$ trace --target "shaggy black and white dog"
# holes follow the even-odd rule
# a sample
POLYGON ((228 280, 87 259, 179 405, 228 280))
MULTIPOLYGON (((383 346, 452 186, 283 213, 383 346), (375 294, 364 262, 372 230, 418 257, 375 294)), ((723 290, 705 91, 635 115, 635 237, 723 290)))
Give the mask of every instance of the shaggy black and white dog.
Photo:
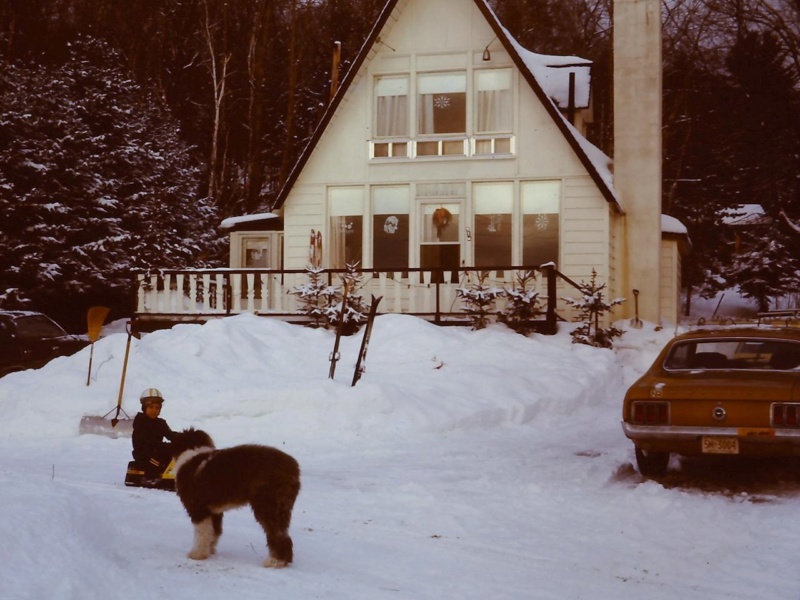
POLYGON ((258 445, 244 445, 221 449, 216 449, 210 436, 203 431, 191 428, 177 434, 171 445, 176 462, 176 491, 194 526, 194 544, 187 557, 197 560, 202 560, 215 553, 217 542, 222 532, 223 511, 249 504, 256 519, 265 531, 269 556, 263 564, 267 567, 284 567, 293 561, 293 543, 289 533, 292 510, 300 488, 300 468, 295 458, 275 448, 258 445))

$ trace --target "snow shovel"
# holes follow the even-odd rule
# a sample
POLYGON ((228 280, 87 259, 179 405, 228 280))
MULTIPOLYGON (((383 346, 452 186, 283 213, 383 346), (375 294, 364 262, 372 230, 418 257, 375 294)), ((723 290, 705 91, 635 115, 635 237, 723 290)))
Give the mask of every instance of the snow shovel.
POLYGON ((635 316, 630 322, 630 326, 635 329, 640 329, 643 327, 643 323, 639 317, 638 306, 638 302, 639 290, 635 289, 633 291, 635 303, 635 316))
POLYGON ((80 434, 94 434, 103 435, 113 438, 132 435, 132 420, 128 414, 121 408, 127 367, 131 342, 133 335, 130 326, 128 322, 128 334, 121 378, 117 404, 117 406, 101 417, 91 416, 84 416, 81 421, 80 426, 80 434), (115 415, 110 419, 106 418, 116 411, 115 415), (125 418, 120 418, 121 413, 125 418))
POLYGON ((96 342, 99 337, 102 326, 110 310, 109 308, 100 306, 95 306, 90 308, 87 314, 87 322, 88 328, 87 335, 91 343, 90 348, 90 353, 89 366, 86 386, 90 385, 94 343, 96 342))

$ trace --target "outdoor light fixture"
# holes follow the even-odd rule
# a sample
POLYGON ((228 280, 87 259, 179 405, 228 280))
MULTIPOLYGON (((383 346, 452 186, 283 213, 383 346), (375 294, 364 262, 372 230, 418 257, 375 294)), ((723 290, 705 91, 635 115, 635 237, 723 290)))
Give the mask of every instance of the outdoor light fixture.
POLYGON ((497 39, 496 35, 486 46, 483 52, 482 59, 483 61, 487 61, 487 62, 491 60, 491 54, 489 50, 489 45, 497 39))

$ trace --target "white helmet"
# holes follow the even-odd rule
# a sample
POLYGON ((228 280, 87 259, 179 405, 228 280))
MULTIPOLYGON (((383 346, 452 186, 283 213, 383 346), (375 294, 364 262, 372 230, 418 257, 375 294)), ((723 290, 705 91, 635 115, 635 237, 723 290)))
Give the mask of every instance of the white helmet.
POLYGON ((163 395, 161 393, 157 388, 146 388, 142 393, 140 397, 140 401, 143 407, 147 404, 154 403, 162 404, 164 401, 163 395))

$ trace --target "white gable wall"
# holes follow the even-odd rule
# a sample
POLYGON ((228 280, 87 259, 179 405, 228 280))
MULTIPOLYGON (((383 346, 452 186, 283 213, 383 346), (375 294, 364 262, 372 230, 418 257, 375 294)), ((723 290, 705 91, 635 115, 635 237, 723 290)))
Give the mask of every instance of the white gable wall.
MULTIPOLYGON (((608 282, 610 292, 617 289, 610 257, 611 213, 610 207, 552 119, 502 48, 493 31, 472 0, 410 0, 394 12, 398 20, 373 48, 375 55, 362 66, 362 73, 350 88, 294 186, 284 205, 286 268, 304 268, 308 261, 308 238, 310 229, 322 230, 325 237, 328 219, 326 201, 328 186, 365 185, 364 215, 369 214, 369 185, 392 183, 412 183, 412 197, 415 182, 466 181, 466 214, 471 215, 471 187, 473 183, 492 181, 511 181, 518 195, 520 182, 539 179, 559 179, 562 183, 560 226, 561 249, 558 269, 576 281, 588 280, 595 268, 600 282, 608 282), (478 68, 508 66, 513 68, 516 100, 514 117, 515 153, 513 157, 479 158, 475 157, 402 159, 394 161, 369 161, 369 141, 372 135, 373 103, 372 81, 376 74, 478 68), (491 63, 482 61, 483 48, 490 43, 491 63)), ((370 256, 368 225, 365 229, 365 264, 370 256)), ((465 256, 470 257, 469 242, 465 242, 465 256)), ((563 289, 564 295, 573 295, 569 289, 563 289)))

